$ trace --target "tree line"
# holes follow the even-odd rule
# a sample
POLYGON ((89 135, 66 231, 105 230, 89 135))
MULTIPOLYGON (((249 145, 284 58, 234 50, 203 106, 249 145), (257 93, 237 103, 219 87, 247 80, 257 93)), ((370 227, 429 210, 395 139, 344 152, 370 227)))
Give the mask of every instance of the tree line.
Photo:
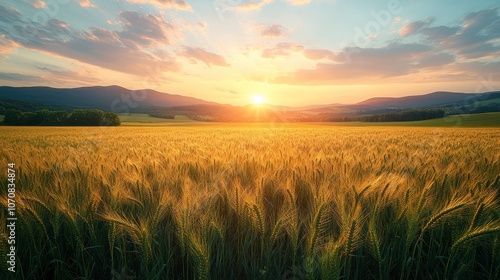
POLYGON ((489 104, 476 106, 474 105, 456 107, 446 108, 447 112, 448 115, 461 114, 472 114, 483 113, 496 112, 500 112, 500 103, 491 103, 489 104))
POLYGON ((366 116, 360 117, 361 121, 368 122, 387 122, 410 121, 415 121, 432 119, 441 118, 445 116, 445 111, 440 109, 435 109, 431 110, 411 110, 388 114, 383 114, 366 116))
POLYGON ((175 119, 175 115, 172 114, 167 112, 154 112, 147 114, 151 117, 167 119, 175 119))
POLYGON ((121 122, 117 114, 112 112, 106 112, 95 109, 76 109, 69 113, 66 111, 61 110, 57 111, 53 111, 46 109, 40 110, 33 112, 23 112, 19 110, 8 109, 5 114, 3 125, 24 126, 63 126, 67 125, 74 126, 119 126, 121 122))
POLYGON ((0 115, 5 115, 8 109, 13 109, 18 110, 24 112, 34 112, 40 110, 47 109, 51 111, 59 111, 64 110, 68 112, 75 108, 68 106, 53 105, 49 104, 44 104, 37 102, 24 101, 20 100, 0 99, 0 115))

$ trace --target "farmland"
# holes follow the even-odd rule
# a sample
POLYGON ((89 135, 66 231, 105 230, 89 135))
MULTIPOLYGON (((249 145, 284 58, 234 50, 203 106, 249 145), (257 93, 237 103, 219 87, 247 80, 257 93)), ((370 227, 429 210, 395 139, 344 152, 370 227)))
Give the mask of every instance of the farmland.
POLYGON ((37 279, 416 279, 500 279, 500 128, 428 127, 356 127, 304 124, 218 124, 201 126, 115 127, 1 127, 0 177, 1 265, 0 278, 37 279), (7 202, 7 163, 15 163, 17 215, 16 241, 18 262, 16 274, 7 274, 7 229, 5 225, 7 202))

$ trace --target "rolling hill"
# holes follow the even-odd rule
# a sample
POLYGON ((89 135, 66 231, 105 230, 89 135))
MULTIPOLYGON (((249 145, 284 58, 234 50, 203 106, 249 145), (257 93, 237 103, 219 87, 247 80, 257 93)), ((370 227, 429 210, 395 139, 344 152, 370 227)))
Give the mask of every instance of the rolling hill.
POLYGON ((429 94, 410 96, 393 98, 387 97, 382 97, 372 98, 356 104, 358 106, 376 108, 402 108, 400 109, 415 108, 430 107, 455 103, 463 103, 470 99, 484 100, 490 98, 490 95, 498 93, 480 93, 476 94, 466 93, 444 92, 434 92, 429 94))

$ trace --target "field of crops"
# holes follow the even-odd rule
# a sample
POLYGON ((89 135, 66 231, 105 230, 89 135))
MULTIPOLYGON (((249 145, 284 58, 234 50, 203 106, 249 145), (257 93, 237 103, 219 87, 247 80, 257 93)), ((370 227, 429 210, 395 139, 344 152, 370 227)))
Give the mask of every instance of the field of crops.
POLYGON ((316 125, 255 125, 180 127, 111 127, 103 128, 49 127, 0 127, 0 234, 0 279, 368 279, 500 279, 500 128, 339 127, 316 125), (16 273, 7 272, 8 235, 6 225, 8 163, 15 163, 17 216, 16 238, 17 258, 16 273))

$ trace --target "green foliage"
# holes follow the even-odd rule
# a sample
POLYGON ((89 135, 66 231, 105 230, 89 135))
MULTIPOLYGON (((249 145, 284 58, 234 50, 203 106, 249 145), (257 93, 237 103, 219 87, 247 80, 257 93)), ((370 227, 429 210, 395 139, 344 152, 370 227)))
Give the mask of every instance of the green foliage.
POLYGON ((34 112, 40 110, 47 109, 52 111, 71 110, 71 107, 55 105, 44 104, 36 102, 24 101, 18 100, 0 99, 0 115, 5 115, 8 109, 18 110, 24 112, 34 112))
POLYGON ((13 125, 19 123, 21 123, 21 116, 22 112, 18 110, 10 109, 6 111, 3 123, 7 125, 13 125))
POLYGON ((100 110, 94 109, 89 110, 83 109, 74 109, 68 117, 68 119, 67 123, 70 125, 94 126, 97 126, 101 124, 104 118, 104 112, 100 110))
POLYGON ((392 122, 411 121, 415 121, 441 118, 445 116, 445 111, 440 109, 429 109, 425 110, 409 110, 396 113, 388 114, 381 114, 365 116, 360 118, 361 121, 368 122, 392 122))
POLYGON ((83 126, 119 126, 121 122, 117 114, 110 112, 104 112, 100 110, 92 109, 76 109, 69 113, 65 111, 52 111, 45 109, 34 112, 23 112, 16 110, 9 109, 6 113, 3 124, 7 125, 20 126, 62 126, 66 125, 83 126))
POLYGON ((149 113, 148 115, 155 118, 170 119, 175 119, 175 115, 168 112, 152 112, 154 113, 149 113))
POLYGON ((103 118, 101 122, 101 125, 108 126, 119 126, 121 123, 121 121, 119 117, 116 113, 110 112, 104 112, 103 118))

